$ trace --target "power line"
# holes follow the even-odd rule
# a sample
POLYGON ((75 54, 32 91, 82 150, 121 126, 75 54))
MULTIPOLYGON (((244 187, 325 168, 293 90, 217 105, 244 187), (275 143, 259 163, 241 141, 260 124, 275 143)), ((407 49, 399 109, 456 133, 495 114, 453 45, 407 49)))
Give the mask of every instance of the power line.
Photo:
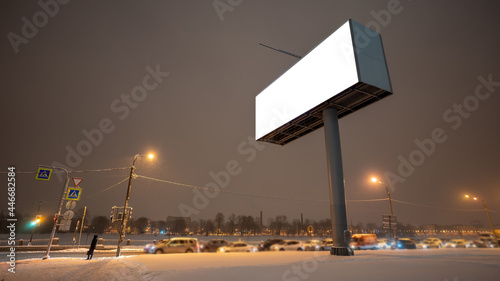
POLYGON ((82 199, 86 199, 94 196, 104 192, 113 188, 124 182, 130 178, 128 177, 126 177, 126 178, 115 184, 105 189, 98 192, 85 197, 82 199))
MULTIPOLYGON (((131 168, 129 167, 122 167, 120 168, 113 168, 103 169, 89 170, 85 170, 67 171, 71 174, 72 173, 78 173, 97 172, 103 172, 119 170, 127 170, 131 168)), ((32 171, 33 172, 29 171, 17 171, 14 173, 19 174, 35 174, 38 172, 32 171)), ((65 171, 52 171, 55 173, 62 173, 65 171)), ((9 173, 5 171, 1 171, 0 173, 3 174, 9 173)))
MULTIPOLYGON (((452 211, 456 211, 475 212, 480 212, 485 210, 483 209, 473 209, 475 210, 469 209, 463 209, 449 208, 432 206, 414 203, 398 200, 392 199, 392 201, 404 204, 422 207, 429 208, 447 210, 452 211)), ((498 211, 490 210, 488 211, 492 212, 496 212, 498 211)))
POLYGON ((253 194, 242 193, 224 190, 212 188, 203 187, 192 185, 179 183, 171 181, 158 179, 139 175, 137 175, 137 177, 146 179, 159 182, 171 184, 182 187, 187 187, 187 188, 204 190, 223 193, 228 194, 240 196, 253 197, 271 199, 279 200, 298 201, 302 201, 323 202, 328 202, 329 200, 304 199, 290 198, 277 197, 273 196, 269 196, 253 194))
MULTIPOLYGON (((317 202, 329 202, 329 200, 319 199, 313 199, 291 198, 281 197, 253 194, 236 192, 212 188, 203 187, 192 185, 175 182, 166 180, 159 179, 138 175, 136 175, 137 177, 159 182, 171 184, 178 186, 183 187, 194 189, 206 190, 214 192, 218 192, 228 194, 240 196, 252 197, 269 199, 280 200, 294 201, 317 202)), ((388 199, 379 199, 357 200, 346 200, 349 202, 365 202, 380 201, 384 201, 388 199)))
MULTIPOLYGON (((135 175, 139 178, 142 178, 154 181, 175 185, 180 187, 184 187, 194 189, 206 190, 216 192, 240 196, 252 197, 269 199, 280 200, 295 201, 318 202, 329 202, 329 200, 313 199, 291 198, 271 196, 243 193, 224 190, 212 188, 203 187, 192 185, 180 183, 177 182, 159 179, 139 175, 135 175)), ((428 208, 440 209, 454 211, 461 211, 472 212, 485 211, 478 209, 474 210, 466 209, 459 209, 439 207, 420 204, 414 203, 398 200, 392 199, 392 201, 404 204, 428 208)), ((350 203, 361 202, 369 202, 388 201, 387 197, 382 199, 375 199, 353 200, 346 200, 350 203)), ((495 212, 495 211, 489 210, 495 212)))

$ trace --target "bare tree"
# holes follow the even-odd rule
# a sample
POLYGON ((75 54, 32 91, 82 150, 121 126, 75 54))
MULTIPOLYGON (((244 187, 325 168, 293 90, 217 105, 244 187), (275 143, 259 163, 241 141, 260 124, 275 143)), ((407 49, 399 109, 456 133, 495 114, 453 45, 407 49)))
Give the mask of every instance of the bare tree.
POLYGON ((221 229, 223 226, 225 218, 223 214, 219 212, 218 214, 217 212, 215 219, 217 231, 217 234, 220 234, 221 229))

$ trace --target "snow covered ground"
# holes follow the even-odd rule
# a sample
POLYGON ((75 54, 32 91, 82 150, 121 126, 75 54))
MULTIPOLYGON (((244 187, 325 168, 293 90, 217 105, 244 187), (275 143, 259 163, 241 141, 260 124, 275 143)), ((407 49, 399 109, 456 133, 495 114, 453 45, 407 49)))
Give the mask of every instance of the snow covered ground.
POLYGON ((269 252, 220 254, 216 253, 145 255, 115 258, 105 258, 94 260, 55 258, 43 261, 38 259, 16 261, 16 273, 8 273, 9 263, 0 263, 0 276, 4 281, 27 280, 154 280, 201 280, 205 281, 216 280, 279 280, 288 281, 311 280, 401 280, 472 281, 485 280, 500 281, 500 249, 434 249, 432 250, 399 250, 355 251, 356 256, 348 257, 330 256, 328 252, 269 252))

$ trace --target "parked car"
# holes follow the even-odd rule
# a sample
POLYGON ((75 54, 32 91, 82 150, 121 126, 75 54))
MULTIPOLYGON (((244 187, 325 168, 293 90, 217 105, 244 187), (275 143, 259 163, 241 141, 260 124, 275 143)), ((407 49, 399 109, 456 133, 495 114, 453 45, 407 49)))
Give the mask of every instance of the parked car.
POLYGON ((281 239, 269 239, 264 242, 262 242, 259 246, 259 250, 262 251, 270 251, 270 247, 275 244, 281 242, 285 240, 281 239))
POLYGON ((303 251, 304 249, 304 245, 301 241, 295 240, 285 240, 281 242, 273 245, 271 248, 272 251, 291 251, 289 250, 296 251, 294 250, 303 251))
POLYGON ((427 238, 422 241, 423 242, 429 241, 432 242, 433 244, 437 244, 439 247, 440 249, 443 245, 443 241, 441 239, 437 238, 427 238))
POLYGON ((388 239, 387 239, 381 238, 383 239, 377 239, 378 244, 377 248, 380 249, 387 249, 391 247, 391 244, 388 239))
POLYGON ((332 246, 333 244, 333 240, 330 238, 328 238, 321 241, 321 243, 320 250, 323 251, 331 251, 332 246))
POLYGON ((258 248, 256 247, 243 242, 237 242, 233 243, 230 243, 230 244, 226 246, 222 246, 218 248, 217 252, 220 253, 240 252, 257 252, 258 250, 258 248))
POLYGON ((488 248, 495 248, 499 247, 499 245, 493 241, 489 241, 485 242, 485 243, 488 248))
POLYGON ((170 239, 163 239, 158 242, 154 243, 146 244, 144 248, 143 247, 144 252, 149 253, 151 253, 151 249, 156 243, 165 242, 163 241, 167 241, 170 239))
POLYGON ((444 247, 449 248, 466 248, 467 241, 463 239, 452 239, 444 244, 444 247))
POLYGON ((363 250, 371 249, 373 250, 378 248, 378 244, 376 235, 374 234, 353 234, 351 238, 350 246, 352 249, 363 250))
POLYGON ((430 240, 426 239, 421 242, 421 248, 424 249, 437 248, 441 248, 441 244, 434 240, 430 240))
POLYGON ((320 240, 309 240, 305 242, 304 243, 304 249, 307 251, 316 251, 320 250, 322 244, 320 240))
POLYGON ((200 245, 200 252, 217 252, 218 248, 229 245, 229 243, 227 240, 223 239, 213 239, 209 241, 201 244, 200 245))
POLYGON ((163 240, 159 242, 152 247, 151 246, 150 252, 155 254, 170 253, 199 253, 199 246, 197 238, 189 238, 177 237, 167 240, 163 240))
POLYGON ((399 238, 396 244, 396 248, 399 249, 417 249, 417 244, 413 240, 406 238, 401 238, 400 240, 399 238))
POLYGON ((487 248, 488 246, 483 241, 477 240, 473 240, 471 241, 466 244, 466 248, 487 248))

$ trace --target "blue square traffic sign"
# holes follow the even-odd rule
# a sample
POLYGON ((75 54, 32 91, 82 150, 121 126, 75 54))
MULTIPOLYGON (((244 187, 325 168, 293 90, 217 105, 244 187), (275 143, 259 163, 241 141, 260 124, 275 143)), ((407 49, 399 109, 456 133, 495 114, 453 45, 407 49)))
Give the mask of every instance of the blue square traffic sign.
POLYGON ((39 168, 36 177, 36 179, 40 180, 44 180, 46 181, 50 180, 51 172, 52 174, 52 169, 44 168, 39 168))
POLYGON ((79 198, 81 194, 81 190, 80 188, 70 187, 67 192, 66 199, 67 200, 79 200, 79 198))

